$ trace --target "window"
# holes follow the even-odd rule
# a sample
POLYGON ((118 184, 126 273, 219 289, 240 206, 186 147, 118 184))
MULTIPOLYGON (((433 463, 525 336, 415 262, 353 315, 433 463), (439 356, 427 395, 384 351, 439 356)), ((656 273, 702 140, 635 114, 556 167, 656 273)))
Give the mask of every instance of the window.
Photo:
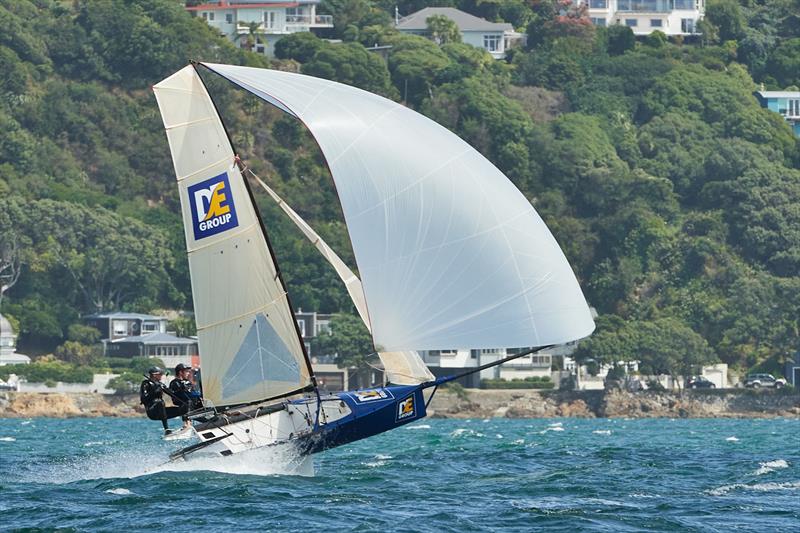
POLYGON ((484 35, 484 48, 488 51, 493 52, 500 51, 500 47, 501 37, 500 35, 484 35))
POLYGON ((214 21, 215 19, 215 13, 213 12, 209 12, 208 15, 208 20, 210 21, 214 21))
POLYGON ((788 116, 796 117, 794 116, 800 116, 800 99, 789 99, 788 102, 789 108, 788 112, 788 116))
POLYGON ((113 335, 117 336, 122 335, 128 335, 128 325, 127 321, 121 320, 114 320, 113 323, 113 335))
POLYGON ((456 356, 457 354, 457 350, 440 350, 439 352, 440 356, 456 356))
POLYGON ((607 7, 607 0, 589 0, 589 7, 592 9, 606 9, 607 7))
POLYGON ((265 11, 263 14, 263 21, 265 26, 270 29, 274 29, 276 26, 276 21, 277 19, 275 11, 265 11))
POLYGON ((229 13, 225 15, 225 22, 228 24, 232 24, 233 22, 233 14, 229 13))
POLYGON ((681 32, 687 34, 691 34, 695 33, 695 23, 694 19, 689 19, 683 18, 685 19, 681 19, 681 32))
POLYGON ((650 22, 650 26, 656 28, 661 28, 662 26, 663 21, 660 19, 651 19, 650 22))
POLYGON ((600 27, 605 27, 606 25, 606 19, 604 18, 599 18, 591 17, 590 20, 593 25, 600 27))
POLYGON ((202 12, 201 15, 204 20, 208 20, 208 13, 206 12, 202 12))
POLYGON ((637 27, 638 25, 638 19, 625 19, 625 25, 629 27, 637 27))
POLYGON ((300 331, 302 337, 306 337, 306 325, 305 320, 298 320, 298 323, 300 331))

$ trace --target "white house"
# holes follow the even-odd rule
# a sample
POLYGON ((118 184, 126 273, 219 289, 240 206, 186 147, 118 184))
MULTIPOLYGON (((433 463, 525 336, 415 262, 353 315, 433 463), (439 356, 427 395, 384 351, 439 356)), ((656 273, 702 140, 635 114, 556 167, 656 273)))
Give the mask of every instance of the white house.
POLYGON ((31 360, 28 356, 22 354, 16 353, 15 349, 16 345, 16 336, 9 321, 4 316, 0 315, 0 366, 12 364, 29 364, 31 360))
POLYGON ((690 36, 699 33, 697 29, 697 22, 703 17, 705 8, 705 0, 581 0, 588 4, 588 14, 593 24, 600 26, 608 26, 614 24, 624 25, 630 27, 635 35, 647 35, 657 30, 669 36, 690 36))
POLYGON ((300 32, 307 32, 317 28, 333 28, 333 20, 331 15, 317 15, 316 9, 321 0, 301 0, 290 2, 275 0, 211 0, 200 5, 185 8, 200 17, 240 47, 247 47, 252 28, 256 41, 252 50, 269 56, 273 55, 275 42, 285 35, 300 32))
POLYGON ((484 49, 497 59, 505 57, 506 50, 522 41, 525 35, 515 32, 511 24, 491 22, 454 8, 444 7, 428 7, 396 21, 396 27, 400 32, 425 36, 430 36, 426 19, 435 15, 442 15, 453 21, 458 27, 461 33, 462 41, 467 44, 484 49))

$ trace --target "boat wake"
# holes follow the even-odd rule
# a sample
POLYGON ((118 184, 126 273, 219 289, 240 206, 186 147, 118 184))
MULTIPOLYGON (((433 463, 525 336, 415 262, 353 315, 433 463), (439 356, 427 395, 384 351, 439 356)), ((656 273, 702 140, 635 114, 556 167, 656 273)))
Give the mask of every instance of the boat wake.
POLYGON ((166 457, 158 454, 127 450, 112 451, 51 464, 43 469, 39 469, 35 478, 28 481, 39 483, 62 484, 84 481, 107 479, 128 479, 167 472, 187 472, 208 471, 236 475, 271 476, 314 476, 313 460, 308 456, 300 456, 293 448, 286 446, 254 449, 227 457, 213 456, 198 456, 179 461, 167 461, 166 457))

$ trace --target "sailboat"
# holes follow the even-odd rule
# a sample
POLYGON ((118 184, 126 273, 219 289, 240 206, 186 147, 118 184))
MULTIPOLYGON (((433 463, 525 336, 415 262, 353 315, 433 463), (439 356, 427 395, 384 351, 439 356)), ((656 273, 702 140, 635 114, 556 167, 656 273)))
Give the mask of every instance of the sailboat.
POLYGON ((295 73, 230 65, 194 62, 153 86, 167 135, 179 189, 200 350, 205 409, 193 414, 197 442, 171 454, 175 460, 200 452, 224 457, 261 447, 290 444, 304 456, 381 433, 426 417, 428 405, 440 385, 550 346, 587 337, 595 325, 578 283, 558 244, 531 204, 501 171, 457 135, 403 105, 350 86, 295 73), (387 386, 328 394, 319 389, 269 237, 268 229, 257 208, 247 170, 237 154, 198 69, 223 78, 302 122, 318 145, 330 171, 352 245, 359 277, 265 182, 255 178, 336 270, 370 333, 389 380, 387 386), (417 353, 421 350, 442 350, 456 348, 528 347, 514 355, 449 376, 435 378, 417 353))

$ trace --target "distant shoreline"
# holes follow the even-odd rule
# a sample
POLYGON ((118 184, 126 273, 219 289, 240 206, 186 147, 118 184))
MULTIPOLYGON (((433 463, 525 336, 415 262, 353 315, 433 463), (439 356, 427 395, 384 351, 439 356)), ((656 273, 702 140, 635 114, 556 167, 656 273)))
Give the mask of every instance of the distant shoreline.
MULTIPOLYGON (((592 418, 749 418, 800 417, 800 394, 781 391, 724 390, 672 392, 583 391, 495 390, 466 389, 461 393, 443 390, 437 392, 429 408, 429 416, 436 418, 542 418, 565 417, 592 418)), ((114 396, 86 393, 34 393, 0 392, 0 418, 22 418, 45 417, 62 418, 85 417, 144 417, 136 395, 114 396)))

